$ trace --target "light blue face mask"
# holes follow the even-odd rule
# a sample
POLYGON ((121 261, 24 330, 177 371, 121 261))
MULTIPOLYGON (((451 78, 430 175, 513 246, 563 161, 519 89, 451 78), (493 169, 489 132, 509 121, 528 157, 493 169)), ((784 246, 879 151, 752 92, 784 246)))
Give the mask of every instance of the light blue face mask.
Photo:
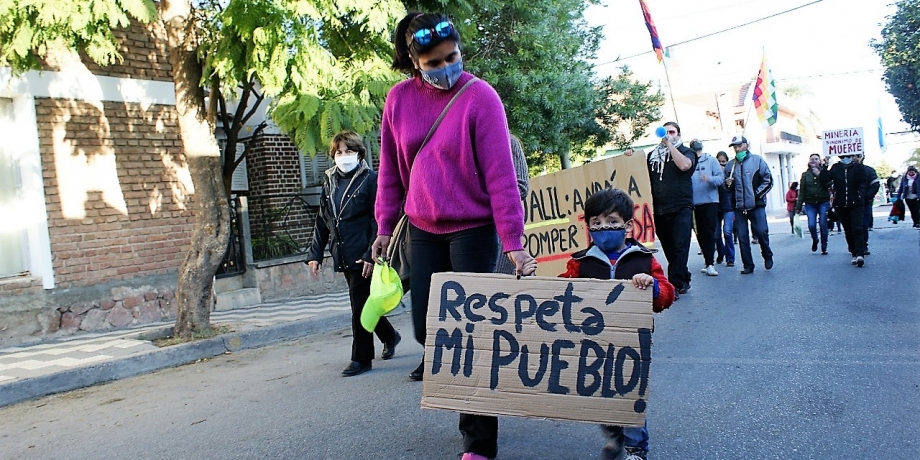
POLYGON ((457 62, 437 69, 426 71, 420 71, 422 77, 424 81, 438 89, 447 90, 451 89, 457 82, 462 74, 463 70, 463 65, 462 60, 457 62))
POLYGON ((852 163, 853 159, 852 157, 842 157, 841 159, 840 157, 840 162, 844 165, 849 165, 852 163))
POLYGON ((617 252, 624 244, 626 236, 626 232, 625 228, 621 229, 603 229, 588 231, 594 244, 600 249, 607 254, 617 252))

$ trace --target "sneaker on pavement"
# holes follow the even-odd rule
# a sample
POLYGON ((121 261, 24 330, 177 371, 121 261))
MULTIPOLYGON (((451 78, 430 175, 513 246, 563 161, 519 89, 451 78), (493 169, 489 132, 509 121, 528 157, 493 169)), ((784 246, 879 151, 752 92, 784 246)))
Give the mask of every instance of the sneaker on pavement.
POLYGON ((461 460, 489 460, 487 457, 477 454, 470 452, 466 452, 462 454, 461 460))
POLYGON ((861 268, 862 267, 864 266, 865 262, 863 256, 858 256, 856 259, 856 266, 861 268))
POLYGON ((818 247, 818 242, 817 240, 813 240, 811 248, 811 252, 816 252, 818 247))
POLYGON ((701 273, 706 274, 710 266, 706 265, 708 266, 704 266, 701 270, 701 273))
POLYGON ((771 257, 767 259, 765 259, 764 263, 764 267, 766 270, 770 270, 772 269, 774 265, 773 258, 771 257))
POLYGON ((743 268, 740 274, 751 274, 754 272, 754 268, 752 267, 750 268, 743 268))
POLYGON ((857 257, 854 257, 851 259, 851 263, 852 265, 856 265, 857 263, 857 257))
POLYGON ((626 447, 626 455, 623 460, 647 460, 648 452, 644 449, 633 447, 626 447))
POLYGON ((704 273, 709 276, 718 276, 718 272, 715 269, 713 265, 710 265, 704 269, 704 273))

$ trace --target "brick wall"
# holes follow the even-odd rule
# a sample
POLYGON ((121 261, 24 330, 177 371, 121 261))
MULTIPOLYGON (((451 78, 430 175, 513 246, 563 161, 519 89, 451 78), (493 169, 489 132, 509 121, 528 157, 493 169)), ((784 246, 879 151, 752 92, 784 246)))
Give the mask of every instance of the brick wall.
POLYGON ((264 135, 250 141, 250 150, 247 156, 247 165, 250 182, 249 203, 249 216, 254 250, 259 239, 274 235, 281 235, 292 238, 300 249, 306 248, 311 241, 317 208, 305 205, 301 198, 293 196, 301 194, 303 190, 300 171, 299 151, 286 135, 264 135))
POLYGON ((54 272, 57 287, 66 288, 140 276, 165 274, 176 270, 180 264, 187 247, 194 220, 192 197, 179 135, 175 110, 173 106, 152 106, 145 110, 138 104, 105 102, 100 106, 78 101, 37 98, 35 102, 54 272), (63 165, 83 162, 82 155, 88 168, 97 163, 114 161, 115 169, 109 168, 110 175, 115 173, 125 209, 118 209, 118 197, 107 196, 97 190, 87 189, 81 215, 74 216, 73 201, 84 197, 61 196, 60 182, 74 180, 65 175, 76 173, 63 165), (69 200, 66 211, 61 200, 69 200))
MULTIPOLYGON (((127 28, 112 31, 119 43, 119 51, 124 61, 109 66, 101 67, 81 52, 80 60, 94 75, 103 76, 172 82, 171 65, 168 58, 168 50, 166 33, 162 25, 158 20, 146 25, 134 22, 127 28)), ((53 49, 46 58, 44 67, 48 70, 59 70, 62 62, 68 60, 67 56, 57 54, 53 49)))

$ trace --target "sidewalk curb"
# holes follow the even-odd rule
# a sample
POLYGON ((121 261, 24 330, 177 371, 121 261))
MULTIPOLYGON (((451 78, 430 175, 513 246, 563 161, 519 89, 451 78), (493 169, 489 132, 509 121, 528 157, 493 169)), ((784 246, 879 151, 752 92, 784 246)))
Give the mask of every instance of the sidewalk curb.
POLYGON ((52 394, 64 392, 192 363, 198 360, 244 349, 257 348, 285 341, 303 338, 314 334, 350 326, 351 311, 332 315, 309 318, 288 323, 242 330, 195 342, 181 344, 149 351, 120 359, 79 367, 32 378, 23 379, 0 385, 0 407, 6 406, 52 394))

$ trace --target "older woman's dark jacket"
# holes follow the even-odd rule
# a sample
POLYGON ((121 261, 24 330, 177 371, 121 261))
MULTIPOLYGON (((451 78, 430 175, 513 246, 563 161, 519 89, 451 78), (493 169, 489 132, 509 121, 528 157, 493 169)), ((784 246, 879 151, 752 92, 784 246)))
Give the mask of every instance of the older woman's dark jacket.
POLYGON ((377 192, 377 174, 362 161, 353 173, 342 175, 335 166, 325 172, 322 190, 322 197, 314 228, 313 238, 306 261, 322 262, 325 247, 329 244, 334 271, 338 272, 363 270, 363 263, 356 263, 360 260, 371 262, 371 246, 377 235, 377 226, 374 216, 374 205, 377 192))

